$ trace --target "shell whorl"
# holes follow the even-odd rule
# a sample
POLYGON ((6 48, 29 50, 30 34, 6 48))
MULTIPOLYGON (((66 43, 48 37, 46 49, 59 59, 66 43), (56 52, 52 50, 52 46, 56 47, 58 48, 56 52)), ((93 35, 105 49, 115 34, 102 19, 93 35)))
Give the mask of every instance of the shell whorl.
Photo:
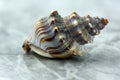
MULTIPOLYGON (((100 33, 100 30, 102 30, 108 22, 108 20, 103 18, 94 17, 90 17, 89 15, 84 17, 80 17, 76 12, 74 12, 70 15, 65 17, 61 17, 58 13, 57 11, 53 11, 48 17, 45 17, 37 21, 37 23, 35 24, 33 33, 30 38, 29 40, 25 41, 24 45, 24 49, 25 49, 29 52, 30 49, 30 48, 35 49, 32 51, 39 52, 40 52, 39 49, 47 53, 53 57, 66 57, 75 54, 82 52, 80 51, 79 50, 79 45, 83 45, 93 41, 94 36, 100 33), (28 41, 30 45, 28 47, 28 45, 28 41), (25 45, 27 46, 27 47, 27 48, 25 48, 25 45), (27 45, 26 45, 26 41, 27 43, 27 45), (30 46, 31 45, 33 46, 30 46), (38 51, 35 51, 36 50, 38 51)), ((42 54, 41 52, 40 54, 42 54)), ((43 56, 45 56, 44 54, 43 56)))
POLYGON ((99 34, 100 32, 100 30, 102 30, 108 22, 108 20, 103 18, 94 17, 90 17, 89 15, 84 17, 80 17, 76 12, 73 12, 71 15, 64 18, 64 22, 66 23, 66 27, 69 27, 67 28, 72 36, 72 37, 75 41, 81 45, 88 43, 93 41, 94 36, 99 34))
POLYGON ((35 35, 33 36, 37 36, 33 39, 33 43, 36 43, 37 46, 49 53, 60 53, 67 50, 67 48, 71 46, 73 41, 70 37, 70 34, 68 34, 68 31, 64 23, 64 21, 62 17, 56 12, 54 12, 48 17, 42 18, 38 23, 36 27, 35 25, 35 35), (34 42, 35 41, 37 42, 34 42))

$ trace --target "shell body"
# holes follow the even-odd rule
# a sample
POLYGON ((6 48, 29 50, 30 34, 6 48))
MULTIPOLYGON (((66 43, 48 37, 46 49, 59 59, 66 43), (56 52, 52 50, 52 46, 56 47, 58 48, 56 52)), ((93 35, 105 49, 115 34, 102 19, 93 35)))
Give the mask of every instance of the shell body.
POLYGON ((95 17, 85 16, 87 17, 80 17, 77 13, 73 12, 70 16, 62 17, 59 15, 57 11, 53 11, 50 15, 50 16, 42 18, 43 19, 38 20, 34 27, 33 33, 26 39, 23 45, 23 47, 27 54, 31 50, 37 53, 42 56, 52 58, 63 58, 68 57, 74 55, 82 55, 82 51, 80 47, 81 46, 88 43, 92 42, 95 35, 99 34, 101 29, 103 29, 106 24, 108 23, 107 19, 95 17))

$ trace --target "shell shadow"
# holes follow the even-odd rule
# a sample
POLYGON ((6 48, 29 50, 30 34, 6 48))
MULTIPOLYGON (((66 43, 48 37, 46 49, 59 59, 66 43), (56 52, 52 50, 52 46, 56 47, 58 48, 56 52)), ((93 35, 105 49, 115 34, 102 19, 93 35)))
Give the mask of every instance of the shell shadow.
POLYGON ((57 63, 55 62, 62 63, 66 63, 64 62, 68 63, 76 64, 80 63, 78 64, 85 62, 83 61, 89 60, 87 59, 91 56, 90 55, 89 53, 84 53, 83 56, 73 56, 66 58, 47 58, 39 55, 33 52, 30 52, 30 54, 24 54, 23 57, 24 61, 28 61, 33 59, 33 57, 37 59, 39 61, 43 63, 50 63, 48 62, 55 63, 53 62, 57 63))
POLYGON ((90 54, 84 53, 84 55, 82 56, 73 56, 66 58, 47 58, 39 55, 33 52, 31 52, 31 55, 35 56, 39 61, 44 60, 58 61, 66 61, 70 62, 68 61, 78 62, 82 62, 89 57, 90 54))
POLYGON ((25 54, 24 53, 23 58, 25 62, 26 67, 31 71, 34 73, 39 72, 41 72, 41 69, 47 69, 53 72, 55 72, 61 75, 61 76, 65 76, 63 75, 67 72, 65 71, 72 70, 74 71, 75 67, 77 71, 77 66, 79 66, 83 67, 86 62, 88 62, 85 60, 89 60, 88 59, 90 55, 91 54, 85 53, 84 54, 82 57, 76 56, 72 56, 68 58, 58 59, 59 58, 54 59, 48 58, 43 57, 35 53, 31 52, 31 54, 27 54, 29 55, 25 54), (42 67, 43 66, 45 67, 42 67))

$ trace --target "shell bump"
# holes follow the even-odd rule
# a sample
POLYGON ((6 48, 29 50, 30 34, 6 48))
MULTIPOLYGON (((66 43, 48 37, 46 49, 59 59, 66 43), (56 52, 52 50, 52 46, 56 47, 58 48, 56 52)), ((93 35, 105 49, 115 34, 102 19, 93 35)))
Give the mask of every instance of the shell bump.
POLYGON ((92 42, 94 38, 94 36, 98 35, 103 28, 104 28, 106 24, 107 26, 108 20, 104 18, 92 17, 88 15, 83 17, 79 16, 76 12, 74 12, 70 15, 65 17, 61 17, 58 13, 57 11, 53 11, 50 15, 41 19, 37 21, 34 27, 32 34, 24 41, 23 48, 27 54, 28 53, 31 51, 31 50, 40 55, 45 57, 52 58, 65 58, 74 55, 78 55, 82 56, 82 51, 81 46, 92 42))

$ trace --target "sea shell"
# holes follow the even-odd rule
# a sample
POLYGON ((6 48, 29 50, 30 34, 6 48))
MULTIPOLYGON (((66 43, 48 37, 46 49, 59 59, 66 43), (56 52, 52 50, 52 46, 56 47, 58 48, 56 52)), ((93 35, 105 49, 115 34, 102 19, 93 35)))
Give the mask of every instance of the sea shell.
POLYGON ((50 15, 50 16, 42 18, 43 19, 38 20, 34 27, 34 29, 32 33, 25 41, 23 45, 23 49, 24 49, 26 53, 29 53, 31 50, 42 56, 52 58, 63 58, 68 57, 74 55, 82 55, 82 51, 81 46, 92 42, 95 35, 98 35, 103 28, 107 25, 108 21, 107 19, 95 17, 90 17, 89 15, 84 17, 80 17, 76 12, 74 12, 70 15, 65 17, 61 17, 58 13, 57 11, 53 11, 50 15))

